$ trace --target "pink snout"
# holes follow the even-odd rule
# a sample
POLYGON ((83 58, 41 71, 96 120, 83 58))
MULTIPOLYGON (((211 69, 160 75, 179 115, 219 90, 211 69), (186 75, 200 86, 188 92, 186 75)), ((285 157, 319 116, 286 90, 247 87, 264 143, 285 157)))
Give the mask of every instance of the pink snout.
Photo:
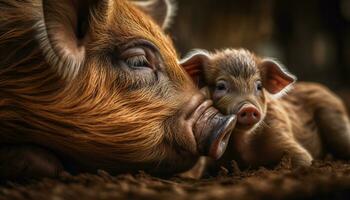
POLYGON ((261 114, 258 109, 254 106, 250 104, 246 104, 240 109, 237 115, 238 119, 237 119, 239 124, 246 126, 252 126, 256 124, 260 121, 261 117, 261 114))

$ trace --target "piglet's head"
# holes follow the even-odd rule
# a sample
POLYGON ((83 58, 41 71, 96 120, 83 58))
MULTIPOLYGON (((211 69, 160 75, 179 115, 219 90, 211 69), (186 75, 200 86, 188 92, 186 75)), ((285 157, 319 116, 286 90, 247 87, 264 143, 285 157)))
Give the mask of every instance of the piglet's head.
POLYGON ((281 64, 270 58, 261 58, 246 50, 242 50, 226 49, 228 50, 218 51, 215 53, 211 53, 201 50, 197 50, 187 56, 181 63, 189 72, 194 81, 203 86, 207 86, 207 90, 209 95, 213 100, 216 107, 225 114, 237 114, 237 125, 236 130, 252 131, 257 127, 264 118, 266 112, 268 99, 273 98, 281 97, 290 89, 296 78, 285 69, 281 64))

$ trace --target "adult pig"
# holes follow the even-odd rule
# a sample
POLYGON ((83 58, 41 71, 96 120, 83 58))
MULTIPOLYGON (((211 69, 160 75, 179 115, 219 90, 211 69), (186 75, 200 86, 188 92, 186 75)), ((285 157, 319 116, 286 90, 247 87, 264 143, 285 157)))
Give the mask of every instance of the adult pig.
POLYGON ((211 106, 211 101, 205 99, 184 70, 179 66, 176 53, 168 36, 164 34, 161 27, 166 27, 172 15, 170 1, 164 0, 133 2, 121 0, 0 0, 0 169, 0 178, 6 179, 54 177, 64 170, 70 170, 74 172, 93 172, 100 168, 111 173, 131 172, 142 170, 159 175, 176 173, 190 168, 201 154, 217 158, 224 152, 234 121, 233 116, 223 116, 211 106))

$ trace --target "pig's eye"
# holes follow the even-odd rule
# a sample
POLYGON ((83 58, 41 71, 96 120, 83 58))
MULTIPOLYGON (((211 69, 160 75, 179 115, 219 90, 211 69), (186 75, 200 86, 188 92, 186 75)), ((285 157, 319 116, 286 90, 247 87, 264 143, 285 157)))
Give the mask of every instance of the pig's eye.
POLYGON ((228 90, 228 84, 227 82, 223 80, 220 80, 216 82, 215 90, 213 94, 213 100, 216 101, 220 99, 227 94, 228 90))
POLYGON ((218 81, 216 84, 216 90, 219 91, 223 91, 227 90, 227 83, 224 81, 218 81))
POLYGON ((122 53, 121 57, 128 66, 133 69, 148 68, 153 68, 150 63, 147 57, 148 57, 146 50, 145 50, 142 48, 131 48, 122 53))
POLYGON ((258 91, 262 91, 263 87, 263 86, 261 81, 257 81, 256 84, 256 90, 258 91))
POLYGON ((144 56, 133 56, 125 60, 126 64, 131 67, 134 68, 145 67, 149 67, 150 64, 149 63, 146 57, 144 56))

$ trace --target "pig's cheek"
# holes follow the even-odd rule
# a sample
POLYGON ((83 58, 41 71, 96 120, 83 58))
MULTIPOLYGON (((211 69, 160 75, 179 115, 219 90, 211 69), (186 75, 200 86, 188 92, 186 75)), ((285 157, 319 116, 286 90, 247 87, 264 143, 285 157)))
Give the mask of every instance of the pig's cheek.
POLYGON ((184 118, 180 118, 178 122, 178 126, 174 126, 177 127, 175 138, 176 136, 176 141, 180 147, 181 147, 187 151, 189 153, 193 154, 193 155, 197 154, 197 147, 196 140, 194 136, 193 131, 194 122, 191 120, 187 120, 184 118))

